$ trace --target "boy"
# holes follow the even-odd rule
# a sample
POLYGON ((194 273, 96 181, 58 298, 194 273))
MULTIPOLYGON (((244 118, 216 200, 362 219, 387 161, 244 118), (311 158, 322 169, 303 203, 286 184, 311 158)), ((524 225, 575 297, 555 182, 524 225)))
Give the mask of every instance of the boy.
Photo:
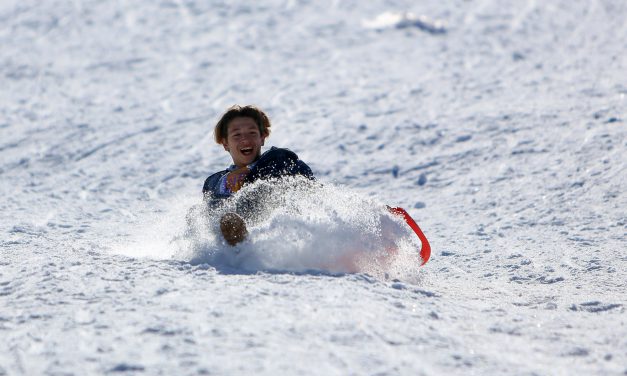
MULTIPOLYGON (((310 179, 314 179, 311 169, 290 150, 273 147, 262 154, 261 149, 270 133, 271 122, 263 111, 252 105, 242 106, 236 105, 229 108, 223 115, 214 128, 214 136, 216 143, 222 145, 232 158, 233 164, 228 168, 213 174, 206 179, 203 188, 204 199, 209 207, 215 207, 223 200, 230 197, 239 191, 243 185, 262 179, 301 175, 310 179)), ((235 213, 227 213, 220 219, 220 229, 227 243, 233 246, 245 239, 247 232, 243 219, 235 213)))

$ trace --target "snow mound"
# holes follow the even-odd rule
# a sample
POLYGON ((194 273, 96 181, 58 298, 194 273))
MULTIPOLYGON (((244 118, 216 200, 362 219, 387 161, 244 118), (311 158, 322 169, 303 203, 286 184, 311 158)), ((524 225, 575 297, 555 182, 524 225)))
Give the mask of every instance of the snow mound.
POLYGON ((417 28, 423 31, 433 34, 443 34, 448 31, 444 22, 440 20, 433 20, 424 15, 418 16, 411 12, 385 12, 372 19, 362 21, 362 26, 365 28, 378 30, 393 29, 417 28))

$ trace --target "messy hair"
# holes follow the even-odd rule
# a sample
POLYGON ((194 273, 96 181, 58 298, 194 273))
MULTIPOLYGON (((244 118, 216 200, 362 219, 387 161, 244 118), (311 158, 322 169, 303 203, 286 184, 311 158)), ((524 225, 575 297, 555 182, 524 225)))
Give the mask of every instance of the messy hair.
POLYGON ((214 138, 217 144, 221 144, 227 139, 228 133, 228 124, 234 119, 238 117, 245 117, 253 119, 258 126, 261 136, 265 137, 269 136, 271 124, 269 119, 265 113, 255 106, 251 105, 242 106, 238 105, 233 105, 223 114, 221 118, 215 126, 214 131, 214 138))

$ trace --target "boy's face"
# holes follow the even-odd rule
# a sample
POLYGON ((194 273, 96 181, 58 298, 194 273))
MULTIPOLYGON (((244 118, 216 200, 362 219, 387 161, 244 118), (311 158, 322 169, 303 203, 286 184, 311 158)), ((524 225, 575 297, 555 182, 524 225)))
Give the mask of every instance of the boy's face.
POLYGON ((261 136, 258 126, 252 118, 244 117, 236 117, 227 125, 227 137, 223 144, 225 150, 229 152, 235 165, 239 167, 243 167, 255 161, 261 152, 261 148, 264 144, 265 136, 261 136))

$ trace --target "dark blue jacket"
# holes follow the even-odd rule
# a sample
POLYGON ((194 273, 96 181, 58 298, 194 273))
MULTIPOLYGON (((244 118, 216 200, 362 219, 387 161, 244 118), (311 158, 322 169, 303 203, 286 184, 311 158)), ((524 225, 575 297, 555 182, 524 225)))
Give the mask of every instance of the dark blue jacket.
MULTIPOLYGON (((295 153, 287 149, 273 147, 261 155, 254 166, 244 180, 244 184, 251 183, 259 179, 278 178, 285 176, 290 176, 301 175, 313 180, 314 178, 312 171, 309 166, 299 159, 295 153)), ((207 201, 213 201, 230 197, 229 195, 220 194, 220 179, 230 171, 228 170, 223 170, 209 176, 205 181, 203 188, 203 192, 204 196, 207 201)))

